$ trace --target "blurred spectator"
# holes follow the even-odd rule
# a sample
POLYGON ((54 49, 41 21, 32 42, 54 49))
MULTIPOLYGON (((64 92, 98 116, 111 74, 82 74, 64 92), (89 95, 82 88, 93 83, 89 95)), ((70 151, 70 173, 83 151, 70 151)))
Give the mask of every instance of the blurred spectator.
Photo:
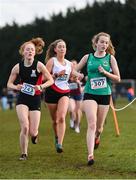
POLYGON ((134 88, 130 87, 129 89, 128 87, 127 94, 128 101, 132 101, 134 99, 135 93, 134 92, 134 88))
POLYGON ((7 91, 7 96, 8 100, 9 108, 11 111, 13 109, 14 99, 14 91, 10 89, 10 90, 7 91))
POLYGON ((2 110, 7 110, 8 108, 8 103, 7 94, 7 90, 8 89, 4 88, 2 90, 1 100, 1 104, 2 110))
POLYGON ((114 106, 117 98, 116 87, 116 85, 114 84, 112 84, 112 98, 114 106))

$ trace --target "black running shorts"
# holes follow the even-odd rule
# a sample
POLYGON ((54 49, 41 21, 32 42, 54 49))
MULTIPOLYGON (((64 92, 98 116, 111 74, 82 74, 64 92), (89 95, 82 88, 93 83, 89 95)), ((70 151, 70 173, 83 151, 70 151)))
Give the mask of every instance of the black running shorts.
POLYGON ((47 87, 45 91, 44 98, 46 103, 57 104, 60 98, 64 96, 65 96, 69 97, 69 93, 61 93, 56 91, 50 87, 48 87, 48 89, 47 87))
POLYGON ((18 96, 16 105, 23 104, 27 106, 28 106, 29 110, 32 111, 36 110, 40 111, 41 109, 41 95, 37 95, 33 96, 25 94, 24 94, 20 92, 20 94, 18 96))
POLYGON ((85 93, 83 99, 84 100, 93 100, 97 102, 97 104, 102 105, 109 105, 110 103, 110 96, 112 95, 96 95, 85 93))

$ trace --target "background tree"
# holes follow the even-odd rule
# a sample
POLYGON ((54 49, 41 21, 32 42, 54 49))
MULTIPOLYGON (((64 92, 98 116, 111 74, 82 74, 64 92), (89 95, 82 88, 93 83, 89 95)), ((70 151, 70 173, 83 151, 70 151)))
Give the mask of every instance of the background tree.
MULTIPOLYGON (((136 32, 136 0, 126 0, 124 5, 120 1, 116 2, 113 0, 108 0, 102 3, 95 1, 92 6, 87 3, 85 8, 78 10, 74 7, 68 8, 65 17, 62 12, 57 14, 53 14, 50 18, 50 20, 46 20, 45 18, 37 18, 30 24, 20 26, 15 22, 11 25, 7 25, 0 28, 0 70, 1 74, 0 83, 0 88, 5 87, 8 79, 11 68, 18 62, 20 62, 21 58, 18 52, 20 45, 24 42, 32 38, 37 37, 42 37, 46 44, 44 52, 41 56, 38 56, 38 60, 45 62, 45 55, 47 47, 50 43, 56 39, 61 38, 65 40, 68 46, 67 57, 70 60, 74 58, 79 61, 81 57, 85 54, 93 51, 92 49, 91 40, 93 35, 101 31, 106 32, 110 34, 116 51, 116 58, 118 62, 121 73, 121 78, 135 78, 136 76, 135 54, 136 32)), ((84 68, 84 73, 86 73, 86 68, 84 68)))

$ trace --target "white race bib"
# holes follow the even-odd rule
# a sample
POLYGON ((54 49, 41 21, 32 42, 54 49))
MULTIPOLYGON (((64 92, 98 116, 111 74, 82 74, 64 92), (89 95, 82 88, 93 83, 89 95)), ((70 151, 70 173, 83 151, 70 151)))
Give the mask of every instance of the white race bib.
POLYGON ((69 75, 65 74, 56 78, 58 79, 56 80, 61 81, 66 81, 68 77, 68 76, 69 75))
POLYGON ((78 87, 77 83, 69 83, 69 86, 70 90, 78 89, 78 87))
POLYGON ((107 87, 107 82, 106 77, 100 77, 98 78, 94 78, 90 79, 91 87, 91 89, 98 89, 107 87))
POLYGON ((21 89, 21 92, 29 95, 34 96, 35 94, 35 89, 34 88, 35 86, 27 83, 23 83, 23 85, 21 89))

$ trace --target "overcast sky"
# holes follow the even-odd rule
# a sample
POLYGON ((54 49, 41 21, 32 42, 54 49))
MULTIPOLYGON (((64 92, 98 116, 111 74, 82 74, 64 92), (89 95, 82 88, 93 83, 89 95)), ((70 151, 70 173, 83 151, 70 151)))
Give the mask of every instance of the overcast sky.
MULTIPOLYGON (((60 12, 60 11, 64 13, 65 13, 68 7, 76 7, 76 9, 80 9, 85 7, 86 3, 92 4, 95 1, 93 0, 0 0, 0 26, 3 27, 7 23, 11 25, 12 25, 13 20, 14 21, 20 25, 25 25, 23 24, 31 23, 35 18, 36 17, 40 17, 38 18, 44 17, 47 19, 54 13, 56 14, 60 12)), ((106 1, 104 0, 96 0, 100 2, 106 1)), ((120 0, 120 2, 124 3, 125 0, 120 0)), ((117 1, 119 0, 115 0, 117 1)))

